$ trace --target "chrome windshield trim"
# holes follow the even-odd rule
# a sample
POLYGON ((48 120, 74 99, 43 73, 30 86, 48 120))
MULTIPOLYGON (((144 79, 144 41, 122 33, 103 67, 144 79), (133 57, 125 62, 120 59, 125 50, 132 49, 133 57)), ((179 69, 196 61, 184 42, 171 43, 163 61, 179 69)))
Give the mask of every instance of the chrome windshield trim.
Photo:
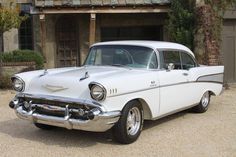
POLYGON ((79 104, 93 107, 97 107, 101 109, 103 111, 105 111, 105 108, 100 103, 93 101, 85 99, 73 98, 57 96, 46 95, 38 94, 21 93, 19 93, 15 96, 21 98, 28 98, 44 100, 54 101, 58 102, 71 103, 75 103, 79 104))

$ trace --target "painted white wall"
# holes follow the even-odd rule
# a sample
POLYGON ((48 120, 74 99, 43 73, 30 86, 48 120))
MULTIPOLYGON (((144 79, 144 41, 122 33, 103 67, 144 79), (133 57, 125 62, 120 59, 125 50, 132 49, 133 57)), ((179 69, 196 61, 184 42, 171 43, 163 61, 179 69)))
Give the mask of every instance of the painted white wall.
POLYGON ((18 33, 18 29, 12 29, 9 31, 4 33, 3 36, 4 52, 6 52, 14 50, 19 49, 19 44, 18 33))

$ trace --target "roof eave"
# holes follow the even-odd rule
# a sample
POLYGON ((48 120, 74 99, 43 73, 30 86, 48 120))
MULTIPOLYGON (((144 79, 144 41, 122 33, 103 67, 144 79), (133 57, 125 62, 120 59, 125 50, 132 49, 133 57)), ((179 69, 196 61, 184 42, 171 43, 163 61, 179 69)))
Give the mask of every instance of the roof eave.
POLYGON ((81 7, 83 6, 77 7, 36 7, 32 7, 31 10, 31 14, 60 14, 79 13, 162 13, 160 12, 166 13, 170 11, 170 9, 169 5, 146 5, 144 6, 87 6, 81 7))

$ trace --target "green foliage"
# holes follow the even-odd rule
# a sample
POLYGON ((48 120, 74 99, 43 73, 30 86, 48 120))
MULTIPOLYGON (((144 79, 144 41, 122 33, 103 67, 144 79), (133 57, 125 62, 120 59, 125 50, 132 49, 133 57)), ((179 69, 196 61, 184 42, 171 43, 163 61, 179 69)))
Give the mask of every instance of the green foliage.
POLYGON ((236 4, 236 0, 205 0, 205 3, 210 5, 210 7, 211 5, 213 9, 219 16, 223 17, 224 13, 230 5, 231 6, 232 6, 236 4))
POLYGON ((167 28, 168 33, 171 41, 183 44, 184 45, 185 45, 191 49, 193 49, 194 29, 194 4, 195 4, 194 0, 172 0, 171 3, 171 11, 169 14, 169 18, 167 28))
POLYGON ((11 81, 10 77, 11 79, 10 75, 1 75, 0 73, 0 89, 10 89, 12 86, 11 81))
POLYGON ((224 14, 227 9, 231 6, 236 5, 236 0, 205 0, 205 4, 210 5, 212 9, 213 18, 214 18, 211 29, 211 32, 210 32, 213 36, 214 40, 216 41, 218 46, 220 46, 221 38, 222 25, 223 19, 224 14))
POLYGON ((13 28, 18 28, 23 20, 25 20, 26 17, 23 17, 19 16, 19 12, 17 10, 5 8, 0 8, 0 32, 3 32, 1 33, 8 31, 13 28))
MULTIPOLYGON (((14 0, 4 0, 1 2, 2 6, 0 8, 0 36, 2 36, 4 32, 8 31, 13 28, 19 28, 22 21, 26 20, 27 17, 25 16, 20 16, 19 13, 20 13, 14 0)), ((30 52, 18 52, 20 53, 14 52, 12 52, 8 54, 0 54, 0 63, 4 62, 9 60, 14 58, 17 60, 24 60, 20 58, 25 56, 20 56, 23 55, 25 53, 26 59, 27 60, 29 59, 35 61, 36 63, 36 67, 38 68, 42 68, 43 66, 43 62, 41 58, 36 55, 28 55, 26 54, 30 52)), ((0 65, 0 88, 10 88, 11 86, 10 76, 8 75, 4 75, 2 74, 2 70, 1 63, 0 65)))
POLYGON ((15 6, 14 2, 8 1, 8 3, 4 5, 4 6, 0 8, 0 33, 2 33, 8 31, 13 28, 19 28, 22 21, 26 20, 27 17, 23 16, 20 16, 19 13, 19 9, 15 6))
POLYGON ((36 64, 36 69, 41 69, 43 68, 44 60, 41 54, 37 52, 30 50, 15 50, 11 52, 8 52, 0 54, 0 60, 2 60, 2 62, 35 62, 36 64))

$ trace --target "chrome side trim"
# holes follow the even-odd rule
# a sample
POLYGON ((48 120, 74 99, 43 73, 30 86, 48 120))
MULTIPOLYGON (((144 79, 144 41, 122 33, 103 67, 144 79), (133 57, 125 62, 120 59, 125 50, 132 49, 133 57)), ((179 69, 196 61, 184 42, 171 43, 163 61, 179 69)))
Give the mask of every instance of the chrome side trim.
POLYGON ((212 83, 219 84, 223 85, 223 82, 213 81, 199 81, 195 82, 192 83, 212 83))
POLYGON ((163 88, 171 86, 186 84, 193 83, 210 83, 223 84, 223 82, 212 81, 208 80, 210 81, 194 81, 182 82, 170 84, 166 84, 166 85, 159 86, 148 88, 137 90, 124 93, 114 95, 108 96, 106 97, 113 97, 120 96, 124 95, 129 94, 140 92, 141 92, 154 89, 159 88, 163 88))
POLYGON ((161 87, 159 86, 155 87, 147 88, 144 89, 132 91, 124 93, 114 95, 108 96, 106 97, 113 97, 120 96, 128 94, 132 94, 133 93, 145 91, 154 89, 159 88, 161 87))

